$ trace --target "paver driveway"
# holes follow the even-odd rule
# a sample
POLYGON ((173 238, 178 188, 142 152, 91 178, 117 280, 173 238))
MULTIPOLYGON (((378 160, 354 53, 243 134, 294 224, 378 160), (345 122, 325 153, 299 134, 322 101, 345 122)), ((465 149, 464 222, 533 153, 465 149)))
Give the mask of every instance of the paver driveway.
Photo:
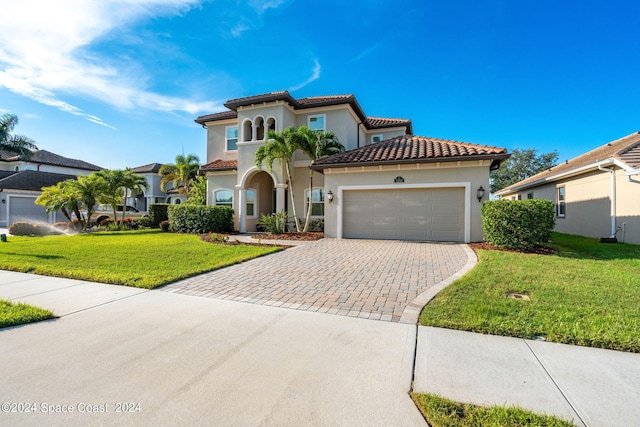
POLYGON ((407 306, 417 297, 428 289, 453 275, 467 264, 469 250, 466 245, 456 244, 397 241, 324 239, 316 242, 312 242, 274 254, 177 282, 163 287, 164 291, 302 310, 387 321, 399 322, 407 306))

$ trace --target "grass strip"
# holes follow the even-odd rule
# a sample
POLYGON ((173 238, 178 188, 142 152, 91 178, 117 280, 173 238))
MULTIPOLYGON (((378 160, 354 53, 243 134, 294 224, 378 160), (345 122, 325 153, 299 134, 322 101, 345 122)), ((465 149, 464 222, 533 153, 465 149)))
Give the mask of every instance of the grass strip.
POLYGON ((196 235, 160 232, 156 230, 89 233, 66 236, 24 237, 10 236, 8 243, 0 243, 0 269, 31 273, 151 289, 174 281, 217 269, 281 250, 277 247, 215 244, 204 242, 196 235))
POLYGON ((554 427, 574 427, 572 423, 556 417, 547 415, 539 415, 527 410, 516 407, 495 406, 487 407, 459 403, 434 394, 412 393, 411 396, 430 426, 435 427, 529 427, 537 426, 554 427))
POLYGON ((35 322, 56 317, 53 313, 47 310, 21 303, 14 303, 10 301, 0 299, 0 328, 2 328, 35 322))
POLYGON ((442 291, 422 311, 419 324, 481 333, 528 338, 542 337, 548 341, 640 353, 640 246, 625 244, 603 244, 595 239, 554 233, 553 246, 558 252, 549 255, 527 254, 494 250, 478 250, 479 262, 472 271, 442 291), (510 299, 509 294, 525 295, 528 299, 510 299))

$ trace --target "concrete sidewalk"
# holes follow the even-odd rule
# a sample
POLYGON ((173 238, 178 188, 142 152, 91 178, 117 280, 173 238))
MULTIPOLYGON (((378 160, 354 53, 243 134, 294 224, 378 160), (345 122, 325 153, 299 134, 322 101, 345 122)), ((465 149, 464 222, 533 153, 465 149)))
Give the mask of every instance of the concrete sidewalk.
POLYGON ((419 326, 414 384, 414 392, 436 393, 456 401, 485 405, 514 405, 540 413, 555 415, 574 422, 577 426, 640 426, 640 354, 622 352, 513 338, 487 335, 445 329, 419 326))
POLYGON ((22 404, 15 412, 0 410, 0 425, 23 426, 43 425, 54 426, 172 426, 176 425, 291 426, 305 425, 316 426, 427 426, 407 392, 410 388, 416 335, 416 325, 376 321, 170 293, 0 271, 0 297, 39 305, 52 310, 61 318, 0 330, 0 404, 22 404))

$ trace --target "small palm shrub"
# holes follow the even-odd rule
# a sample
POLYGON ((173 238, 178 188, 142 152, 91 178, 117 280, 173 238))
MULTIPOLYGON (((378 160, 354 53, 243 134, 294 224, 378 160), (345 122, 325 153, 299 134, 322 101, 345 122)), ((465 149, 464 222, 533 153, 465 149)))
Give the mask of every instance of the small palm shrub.
POLYGON ((26 222, 16 222, 10 226, 8 230, 10 235, 19 236, 28 236, 35 235, 36 231, 34 225, 30 223, 26 222))
POLYGON ((281 234, 285 232, 287 228, 288 218, 288 213, 283 210, 269 215, 261 214, 260 225, 263 229, 269 233, 274 234, 281 234))

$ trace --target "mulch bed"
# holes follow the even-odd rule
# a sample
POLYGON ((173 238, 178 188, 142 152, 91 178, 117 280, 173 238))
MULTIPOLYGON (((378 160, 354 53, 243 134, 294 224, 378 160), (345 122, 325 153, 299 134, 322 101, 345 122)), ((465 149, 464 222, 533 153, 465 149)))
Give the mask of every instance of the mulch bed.
POLYGON ((254 235, 252 237, 253 239, 270 240, 281 240, 304 241, 313 241, 321 239, 325 236, 323 232, 287 232, 280 234, 266 234, 266 233, 254 235))
POLYGON ((558 251, 554 248, 543 246, 537 246, 530 250, 526 251, 520 251, 502 248, 497 247, 486 242, 475 242, 467 244, 476 252, 479 250, 492 250, 510 252, 523 253, 532 254, 547 255, 552 254, 558 251))

